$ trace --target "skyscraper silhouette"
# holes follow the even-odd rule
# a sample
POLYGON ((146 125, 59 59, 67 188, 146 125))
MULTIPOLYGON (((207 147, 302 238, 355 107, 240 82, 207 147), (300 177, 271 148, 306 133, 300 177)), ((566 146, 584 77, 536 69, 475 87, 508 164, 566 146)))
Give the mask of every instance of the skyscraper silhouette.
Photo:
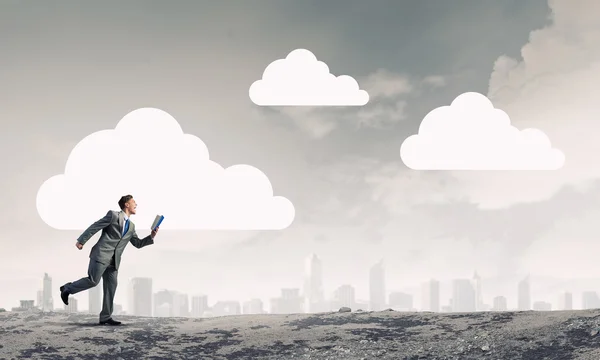
POLYGON ((600 299, 596 291, 586 291, 582 293, 582 308, 585 309, 595 309, 600 308, 600 299))
POLYGON ((493 310, 496 311, 506 311, 507 309, 507 301, 506 297, 502 296, 496 296, 493 300, 493 310))
POLYGON ((385 271, 383 259, 382 259, 370 269, 369 278, 370 309, 373 311, 380 311, 385 309, 386 303, 385 273, 385 271))
POLYGON ((152 316, 152 278, 133 278, 130 280, 129 295, 129 309, 128 313, 132 315, 141 316, 152 316))
POLYGON ((173 294, 173 317, 189 317, 189 295, 175 291, 173 294))
POLYGON ((474 273, 473 279, 473 283, 475 291, 476 297, 476 311, 480 311, 484 310, 482 294, 482 280, 480 276, 478 275, 476 271, 474 273))
POLYGON ((218 301, 212 308, 213 316, 222 316, 237 315, 241 314, 241 307, 239 301, 218 301))
POLYGON ((88 312, 94 314, 98 314, 101 312, 102 294, 102 280, 99 284, 92 288, 88 292, 88 312))
POLYGON ((168 290, 164 289, 154 294, 154 305, 153 316, 158 317, 173 317, 173 310, 174 302, 173 297, 174 293, 168 290))
POLYGON ((64 306, 65 311, 69 313, 77 313, 78 311, 78 302, 76 298, 72 297, 70 297, 69 300, 69 304, 64 306))
POLYGON ((191 316, 194 317, 202 317, 205 311, 209 310, 208 303, 208 297, 205 295, 193 295, 191 301, 191 316))
POLYGON ((388 303, 390 308, 397 311, 413 311, 413 295, 401 292, 393 292, 389 294, 389 299, 388 303))
POLYGON ((432 279, 422 285, 422 291, 421 306, 423 311, 440 312, 440 283, 436 280, 432 279))
POLYGON ((552 307, 550 303, 543 301, 537 301, 533 303, 533 310, 538 311, 551 311, 552 309, 552 307))
POLYGON ((52 278, 47 274, 49 273, 45 273, 43 281, 43 303, 42 310, 45 311, 51 311, 54 309, 53 302, 53 297, 52 295, 53 291, 52 282, 52 278))
POLYGON ((531 310, 531 296, 530 281, 530 277, 528 274, 524 279, 519 282, 518 287, 518 310, 522 311, 526 311, 531 310))
POLYGON ((43 295, 43 290, 38 290, 37 293, 36 305, 38 308, 39 309, 43 309, 43 304, 44 300, 43 295))
POLYGON ((325 304, 325 299, 324 295, 323 282, 322 263, 320 259, 313 253, 306 258, 305 263, 305 273, 303 294, 305 311, 310 313, 327 311, 325 304))
POLYGON ((244 314, 263 314, 264 312, 263 304, 262 300, 258 299, 251 299, 251 300, 244 302, 242 307, 243 313, 244 314))
POLYGON ((561 310, 572 310, 573 308, 573 304, 572 293, 568 292, 564 292, 559 295, 558 304, 558 309, 561 310))
POLYGON ((333 295, 333 307, 336 308, 345 307, 354 308, 356 304, 355 293, 355 289, 350 285, 346 284, 341 286, 336 289, 333 295))
POLYGON ((472 312, 476 310, 476 293, 472 283, 469 279, 457 279, 453 281, 452 304, 452 312, 472 312))
POLYGON ((271 299, 271 313, 282 314, 289 314, 302 313, 304 299, 300 293, 300 289, 292 288, 285 288, 281 290, 281 297, 271 299))

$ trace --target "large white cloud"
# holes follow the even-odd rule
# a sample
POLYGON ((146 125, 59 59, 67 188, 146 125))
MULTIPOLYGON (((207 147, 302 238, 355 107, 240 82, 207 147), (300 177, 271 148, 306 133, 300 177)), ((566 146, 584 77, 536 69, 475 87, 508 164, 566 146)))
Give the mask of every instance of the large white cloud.
POLYGON ((597 17, 600 12, 600 2, 584 0, 550 0, 549 4, 552 11, 552 23, 545 27, 531 32, 528 42, 521 49, 521 60, 502 56, 496 61, 489 83, 488 98, 498 107, 510 114, 511 122, 519 128, 540 128, 548 135, 554 145, 565 153, 567 158, 564 166, 559 171, 537 172, 452 173, 462 180, 471 200, 486 208, 499 208, 522 202, 541 201, 553 196, 564 185, 586 186, 589 180, 600 178, 600 168, 598 164, 600 145, 596 135, 600 132, 600 98, 598 91, 600 80, 600 22, 597 17))
POLYGON ((288 54, 286 58, 275 60, 266 67, 261 80, 255 81, 249 88, 250 99, 256 104, 262 106, 362 106, 368 103, 370 95, 364 90, 360 90, 358 83, 355 79, 347 75, 335 76, 329 72, 329 68, 323 61, 318 61, 313 53, 305 49, 296 49, 288 54))
POLYGON ((409 168, 417 170, 556 170, 564 165, 565 157, 561 150, 553 149, 547 136, 539 129, 525 129, 521 131, 511 125, 509 117, 504 111, 494 108, 493 104, 484 95, 474 92, 468 92, 458 96, 449 106, 441 106, 428 113, 421 123, 418 134, 408 137, 403 143, 400 150, 402 160, 409 168))
POLYGON ((148 229, 156 214, 164 214, 165 218, 162 229, 260 230, 287 228, 294 221, 295 211, 293 204, 286 198, 273 195, 273 189, 267 176, 256 168, 248 165, 236 165, 224 168, 209 159, 208 149, 199 137, 189 134, 184 134, 178 122, 166 112, 153 108, 143 108, 131 112, 121 119, 115 129, 99 131, 88 136, 78 143, 72 151, 66 163, 65 173, 51 177, 42 184, 37 195, 37 207, 40 217, 49 225, 58 229, 84 229, 104 215, 108 209, 118 209, 117 202, 121 195, 132 194, 138 203, 138 213, 134 220, 139 229, 148 229))

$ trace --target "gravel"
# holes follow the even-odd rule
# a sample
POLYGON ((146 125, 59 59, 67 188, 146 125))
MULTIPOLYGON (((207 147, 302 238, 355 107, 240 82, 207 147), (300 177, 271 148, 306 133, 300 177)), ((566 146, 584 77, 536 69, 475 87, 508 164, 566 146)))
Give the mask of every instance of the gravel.
POLYGON ((600 310, 453 313, 401 312, 390 311, 374 312, 354 312, 347 307, 337 312, 317 314, 265 315, 245 315, 199 319, 187 318, 151 318, 127 316, 117 317, 125 325, 114 327, 97 325, 97 315, 31 312, 0 312, 0 359, 213 359, 217 360, 258 359, 366 360, 381 359, 408 360, 467 360, 474 359, 507 360, 581 359, 600 360, 600 310))

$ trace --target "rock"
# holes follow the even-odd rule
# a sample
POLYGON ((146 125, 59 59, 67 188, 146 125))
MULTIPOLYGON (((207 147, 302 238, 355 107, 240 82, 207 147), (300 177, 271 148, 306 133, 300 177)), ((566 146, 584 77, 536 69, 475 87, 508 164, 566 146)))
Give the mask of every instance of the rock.
POLYGON ((351 308, 347 307, 341 307, 339 310, 340 313, 351 312, 351 308))
POLYGON ((489 345, 483 345, 481 348, 482 351, 489 351, 490 349, 489 345))
POLYGON ((592 336, 596 336, 599 332, 600 329, 598 328, 594 329, 590 332, 591 337, 592 336))

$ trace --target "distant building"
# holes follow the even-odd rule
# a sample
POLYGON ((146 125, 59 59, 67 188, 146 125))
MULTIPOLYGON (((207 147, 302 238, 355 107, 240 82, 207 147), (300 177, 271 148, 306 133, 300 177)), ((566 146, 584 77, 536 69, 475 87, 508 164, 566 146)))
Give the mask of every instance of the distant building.
POLYGON ((35 301, 33 300, 20 300, 20 306, 18 307, 14 307, 10 310, 15 311, 31 311, 36 310, 35 303, 34 305, 35 301))
POLYGON ((386 309, 386 304, 385 269, 383 259, 382 259, 370 269, 369 276, 370 309, 373 311, 380 311, 386 309))
POLYGON ((481 311, 490 311, 492 307, 491 305, 484 303, 481 306, 481 311))
POLYGON ((475 271, 473 278, 473 286, 475 291, 476 305, 476 311, 484 311, 484 307, 482 289, 482 280, 480 276, 475 271))
POLYGON ((586 291, 582 293, 582 308, 585 309, 595 309, 600 308, 600 299, 598 296, 597 292, 593 291, 586 291))
POLYGON ((53 296, 52 295, 54 291, 52 285, 52 278, 47 274, 49 273, 45 273, 43 281, 43 301, 42 310, 45 311, 52 311, 54 308, 53 300, 53 296))
POLYGON ((401 292, 392 292, 389 296, 389 307, 397 311, 414 311, 413 304, 413 296, 409 294, 401 292))
POLYGON ((558 304, 558 309, 561 310, 572 310, 573 308, 573 300, 572 293, 568 292, 564 292, 559 295, 558 304))
POLYGON ((440 311, 440 285, 439 281, 432 279, 422 285, 421 307, 423 311, 438 312, 440 311))
POLYGON ((208 303, 208 299, 206 295, 194 295, 196 296, 192 296, 191 305, 191 316, 194 317, 199 318, 197 317, 202 317, 205 311, 209 310, 208 303))
POLYGON ((530 277, 528 274, 523 280, 519 282, 518 287, 518 310, 522 311, 526 311, 531 310, 531 296, 530 281, 530 277))
POLYGON ((363 300, 357 300, 355 303, 353 310, 357 310, 368 311, 369 309, 369 301, 363 300))
POLYGON ((507 301, 506 297, 502 296, 496 296, 493 300, 493 310, 496 311, 507 311, 507 301))
POLYGON ((102 308, 101 304, 102 304, 102 291, 103 286, 102 281, 97 285, 89 289, 88 292, 88 312, 92 314, 99 314, 102 308))
POLYGON ((34 300, 20 300, 20 307, 24 309, 32 309, 35 307, 34 304, 34 300))
POLYGON ((140 316, 145 316, 149 317, 152 316, 152 278, 133 278, 130 280, 129 293, 129 306, 128 311, 131 315, 140 316))
POLYGON ((37 293, 36 305, 39 309, 43 309, 43 290, 38 290, 37 293))
POLYGON ((154 316, 159 317, 173 317, 174 298, 174 292, 164 289, 154 294, 154 307, 153 312, 154 316), (166 309, 170 311, 165 315, 166 309), (160 316, 158 315, 160 312, 160 316))
POLYGON ((124 314, 122 305, 118 304, 113 304, 113 314, 116 316, 122 315, 124 314))
POLYGON ((552 309, 552 307, 550 303, 542 301, 537 301, 533 303, 533 310, 536 311, 551 311, 552 309))
POLYGON ((77 299, 73 297, 69 297, 69 303, 68 305, 64 305, 64 310, 69 313, 77 313, 78 311, 78 303, 77 299))
POLYGON ((155 305, 153 317, 171 317, 172 311, 172 305, 166 302, 156 306, 155 305))
POLYGON ((304 285, 303 292, 303 301, 304 311, 309 313, 327 312, 323 286, 323 266, 321 261, 315 254, 311 254, 306 258, 305 263, 304 285))
POLYGON ((236 315, 240 315, 241 313, 240 303, 237 301, 218 301, 212 308, 212 315, 216 317, 223 316, 236 315))
POLYGON ((303 307, 303 298, 300 294, 300 289, 293 289, 285 288, 281 290, 281 297, 277 298, 271 299, 271 313, 276 314, 283 314, 302 313, 303 307))
POLYGON ((258 299, 251 299, 251 300, 244 302, 242 307, 243 309, 243 314, 263 314, 264 312, 263 304, 262 300, 258 299))
POLYGON ((452 302, 452 312, 472 312, 476 311, 476 293, 471 281, 467 279, 457 279, 453 281, 452 302))
POLYGON ((352 309, 356 308, 355 291, 354 287, 346 284, 341 286, 334 291, 333 298, 332 307, 338 309, 342 307, 348 307, 352 309))
POLYGON ((173 292, 173 317, 189 317, 189 298, 187 294, 177 292, 173 292))

